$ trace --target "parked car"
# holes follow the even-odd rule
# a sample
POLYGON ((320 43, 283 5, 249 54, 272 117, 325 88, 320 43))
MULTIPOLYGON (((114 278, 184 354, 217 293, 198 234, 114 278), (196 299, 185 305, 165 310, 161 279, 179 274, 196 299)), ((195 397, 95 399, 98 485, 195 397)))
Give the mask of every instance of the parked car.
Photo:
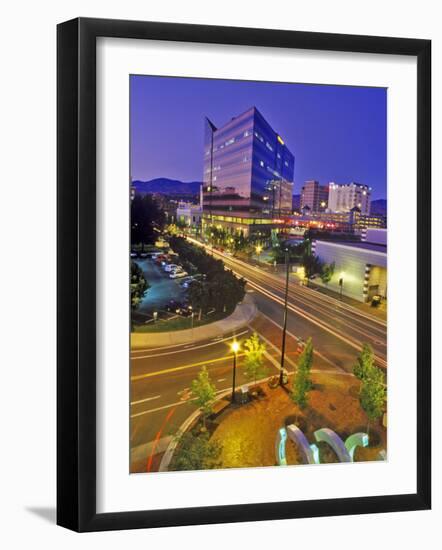
POLYGON ((191 315, 192 311, 192 306, 186 301, 179 302, 179 301, 174 300, 170 300, 165 309, 170 312, 173 312, 184 316, 188 316, 191 315))
POLYGON ((193 281, 195 280, 194 277, 190 276, 188 276, 178 283, 184 288, 188 288, 192 282, 193 281))
POLYGON ((169 277, 172 279, 185 277, 189 274, 185 271, 174 271, 169 274, 169 277))
POLYGON ((139 257, 142 258, 147 258, 149 257, 149 253, 144 251, 142 252, 140 252, 139 257))
POLYGON ((132 258, 136 258, 138 257, 138 253, 136 251, 132 250, 131 249, 130 256, 132 258))
POLYGON ((164 254, 160 254, 156 256, 155 261, 158 265, 162 265, 164 261, 165 264, 166 256, 164 254))
POLYGON ((167 264, 167 263, 163 266, 165 271, 168 272, 174 271, 179 266, 176 264, 167 264))

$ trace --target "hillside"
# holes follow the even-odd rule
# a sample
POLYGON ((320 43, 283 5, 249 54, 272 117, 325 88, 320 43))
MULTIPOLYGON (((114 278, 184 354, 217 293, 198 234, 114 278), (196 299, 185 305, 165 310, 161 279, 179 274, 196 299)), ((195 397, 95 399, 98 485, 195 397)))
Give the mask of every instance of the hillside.
POLYGON ((195 182, 184 182, 167 178, 158 178, 147 181, 136 180, 131 183, 139 193, 158 193, 170 195, 176 195, 190 194, 194 195, 199 193, 201 182, 193 181, 195 182))

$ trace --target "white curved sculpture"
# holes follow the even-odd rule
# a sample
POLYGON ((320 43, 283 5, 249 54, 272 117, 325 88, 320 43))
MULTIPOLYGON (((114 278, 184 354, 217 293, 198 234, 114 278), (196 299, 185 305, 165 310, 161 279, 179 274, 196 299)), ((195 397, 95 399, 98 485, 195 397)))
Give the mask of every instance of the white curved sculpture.
MULTIPOLYGON (((288 439, 292 440, 296 445, 302 456, 304 464, 320 464, 319 448, 314 444, 310 445, 304 433, 295 425, 292 424, 286 427, 288 428, 283 427, 278 430, 275 447, 276 459, 278 465, 287 465, 286 454, 286 444, 288 439)), ((344 443, 338 434, 329 428, 323 428, 313 432, 317 442, 326 442, 333 450, 336 454, 340 462, 354 462, 354 453, 357 446, 368 447, 369 439, 368 433, 358 432, 349 436, 344 443)), ((382 457, 380 452, 380 458, 382 457)))
POLYGON ((276 443, 276 456, 278 465, 287 465, 286 456, 286 443, 288 438, 294 442, 299 450, 303 458, 303 462, 306 464, 319 464, 319 451, 316 445, 310 445, 303 432, 295 425, 291 424, 285 428, 281 428, 278 432, 276 443))

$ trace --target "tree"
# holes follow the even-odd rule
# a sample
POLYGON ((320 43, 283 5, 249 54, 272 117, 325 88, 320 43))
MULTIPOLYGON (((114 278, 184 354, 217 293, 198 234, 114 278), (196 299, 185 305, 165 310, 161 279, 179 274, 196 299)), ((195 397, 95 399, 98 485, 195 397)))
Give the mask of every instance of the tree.
POLYGON ((245 359, 244 362, 245 369, 244 374, 248 379, 253 380, 255 385, 258 377, 263 377, 267 374, 268 370, 264 363, 264 354, 266 350, 265 343, 261 342, 257 333, 254 333, 251 337, 244 342, 245 359))
POLYGON ((130 283, 131 297, 131 310, 133 311, 137 309, 142 299, 145 295, 148 289, 149 289, 149 285, 145 278, 142 270, 137 263, 131 261, 131 279, 130 283))
POLYGON ((302 264, 304 268, 306 278, 311 278, 312 276, 321 272, 321 263, 319 259, 315 256, 307 251, 303 255, 302 260, 302 264))
POLYGON ((238 303, 244 298, 245 292, 245 279, 238 279, 235 275, 228 271, 223 271, 216 274, 209 283, 210 301, 210 305, 219 312, 226 311, 232 311, 238 303))
POLYGON ((192 307, 194 312, 198 311, 198 319, 201 320, 201 314, 206 312, 208 310, 210 303, 210 297, 209 286, 206 282, 202 281, 192 281, 189 287, 188 294, 188 298, 192 307))
POLYGON ((178 445, 170 465, 168 469, 172 471, 203 470, 218 468, 221 466, 219 459, 222 450, 222 446, 219 441, 210 441, 208 432, 201 433, 187 432, 180 437, 178 445))
POLYGON ((329 283, 333 276, 335 269, 335 261, 330 264, 324 263, 322 266, 320 274, 321 279, 323 283, 327 285, 329 283))
POLYGON ((294 375, 292 389, 290 396, 296 405, 303 409, 308 405, 308 393, 312 388, 312 384, 310 376, 313 363, 313 348, 312 339, 309 337, 299 359, 297 369, 294 375))
POLYGON ((136 195, 131 202, 131 241, 132 245, 139 243, 143 244, 151 242, 154 238, 155 232, 155 228, 157 229, 163 225, 165 220, 165 215, 163 210, 161 210, 154 198, 150 194, 142 195, 136 195))
POLYGON ((374 366, 374 358, 373 351, 371 347, 368 343, 364 343, 361 351, 357 358, 357 362, 353 368, 353 373, 361 382, 374 366))
POLYGON ((370 422, 375 420, 383 414, 386 400, 386 390, 384 373, 377 367, 373 366, 366 371, 362 380, 360 390, 360 403, 368 418, 367 429, 367 434, 369 434, 370 422))
POLYGON ((212 408, 214 400, 215 400, 216 392, 215 386, 211 383, 208 372, 206 367, 204 366, 199 373, 196 379, 191 382, 191 392, 194 399, 201 412, 204 431, 205 429, 207 417, 212 413, 212 408))

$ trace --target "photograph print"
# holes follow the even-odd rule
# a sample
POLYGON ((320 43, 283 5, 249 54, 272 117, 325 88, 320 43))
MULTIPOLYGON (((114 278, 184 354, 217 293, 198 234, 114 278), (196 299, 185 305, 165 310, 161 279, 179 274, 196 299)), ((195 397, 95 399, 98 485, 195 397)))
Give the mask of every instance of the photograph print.
POLYGON ((129 276, 131 319, 130 381, 130 474, 218 469, 334 464, 387 460, 387 88, 314 84, 130 75, 130 156, 128 200, 131 212, 129 276))

